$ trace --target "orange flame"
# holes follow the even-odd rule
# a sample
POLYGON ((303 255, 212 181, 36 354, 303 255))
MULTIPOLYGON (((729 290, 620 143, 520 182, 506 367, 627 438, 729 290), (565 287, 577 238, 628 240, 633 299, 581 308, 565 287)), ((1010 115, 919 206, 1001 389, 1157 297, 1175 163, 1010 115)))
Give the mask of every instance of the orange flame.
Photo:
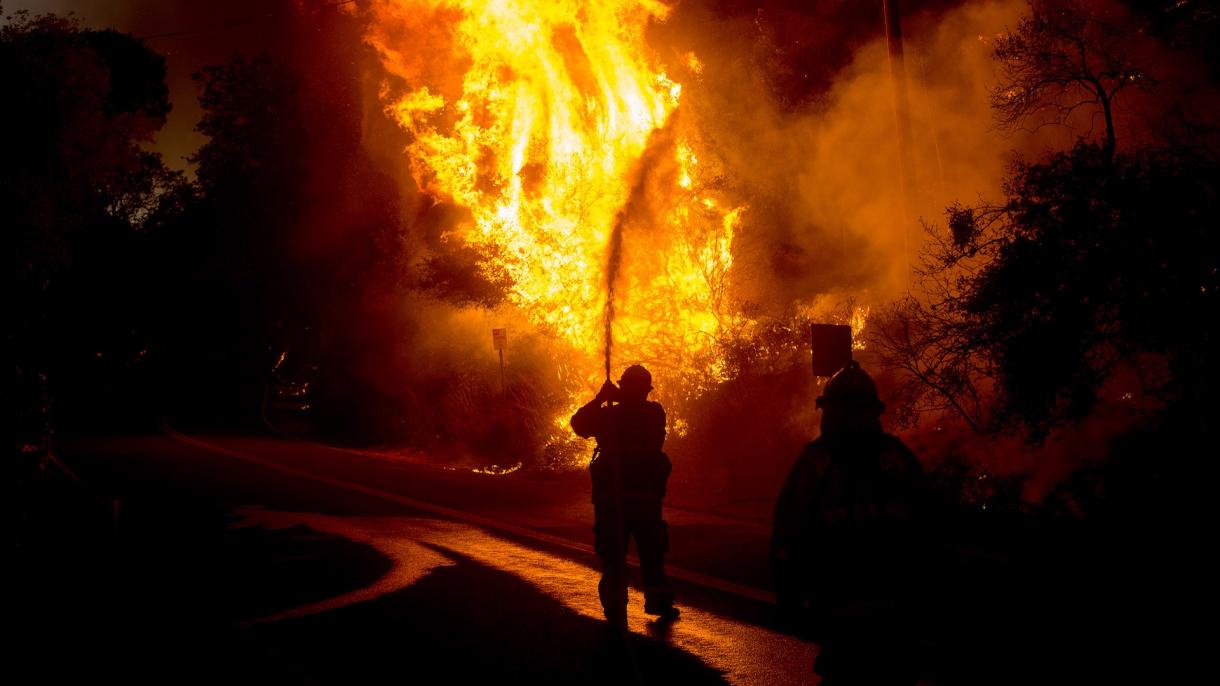
MULTIPOLYGON (((638 361, 662 368, 670 389, 688 396, 718 377, 714 342, 729 317, 724 306, 734 233, 745 207, 736 207, 700 182, 699 152, 675 120, 683 87, 667 74, 643 38, 648 25, 668 18, 669 6, 652 0, 619 0, 591 3, 580 0, 385 0, 373 6, 374 18, 368 39, 379 51, 389 72, 405 81, 405 89, 383 88, 387 113, 414 137, 408 151, 417 185, 435 197, 469 209, 473 219, 447 236, 483 248, 494 257, 482 266, 490 273, 507 273, 513 284, 508 299, 532 321, 593 360, 600 349, 607 245, 617 213, 629 214, 624 274, 620 277, 614 326, 616 366, 638 361), (635 203, 648 206, 645 211, 627 212, 635 203)), ((696 75, 704 66, 692 52, 677 66, 696 75)), ((575 385, 592 385, 595 373, 575 385)))

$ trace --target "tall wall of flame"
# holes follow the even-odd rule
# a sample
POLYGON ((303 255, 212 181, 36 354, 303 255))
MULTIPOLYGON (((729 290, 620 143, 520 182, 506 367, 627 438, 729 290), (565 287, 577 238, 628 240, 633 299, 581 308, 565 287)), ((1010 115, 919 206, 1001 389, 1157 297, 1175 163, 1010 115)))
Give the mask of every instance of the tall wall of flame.
MULTIPOLYGON (((534 323, 592 359, 602 346, 601 319, 605 304, 607 247, 616 221, 622 222, 629 268, 619 281, 614 335, 618 366, 638 361, 664 368, 672 384, 716 375, 713 342, 727 315, 721 306, 732 255, 733 233, 743 209, 699 182, 699 152, 684 133, 678 112, 682 88, 644 41, 650 24, 665 20, 670 10, 663 3, 635 0, 599 3, 564 1, 387 0, 374 5, 369 40, 381 54, 388 72, 400 80, 383 89, 387 112, 413 137, 408 152, 417 185, 436 199, 468 209, 469 220, 453 227, 448 238, 481 249, 484 270, 511 279, 510 300, 534 323)), ((693 54, 676 67, 689 74, 702 67, 693 54)))

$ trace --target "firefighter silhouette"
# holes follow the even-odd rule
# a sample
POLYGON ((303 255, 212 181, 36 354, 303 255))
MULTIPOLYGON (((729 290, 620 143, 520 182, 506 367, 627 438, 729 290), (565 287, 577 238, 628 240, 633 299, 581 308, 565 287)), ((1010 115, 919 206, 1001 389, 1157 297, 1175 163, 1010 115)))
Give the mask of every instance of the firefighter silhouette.
POLYGON ((608 379, 593 400, 579 409, 571 419, 571 426, 578 436, 597 439, 597 448, 590 466, 594 511, 594 546, 603 567, 598 589, 605 616, 611 624, 623 628, 626 623, 627 589, 626 558, 630 538, 635 538, 644 586, 645 612, 667 621, 675 620, 679 612, 673 605, 674 595, 664 572, 664 558, 668 545, 668 527, 662 516, 662 504, 671 467, 670 461, 662 450, 666 429, 666 418, 663 406, 646 398, 652 389, 650 373, 639 364, 624 370, 617 387, 608 379))
POLYGON ((820 436, 806 446, 789 473, 775 507, 771 548, 771 562, 781 618, 794 630, 823 645, 814 666, 826 686, 838 684, 914 684, 916 680, 910 635, 919 572, 918 522, 925 496, 925 475, 914 453, 899 439, 883 431, 879 420, 884 408, 873 379, 853 361, 830 380, 816 403, 822 411, 820 436))

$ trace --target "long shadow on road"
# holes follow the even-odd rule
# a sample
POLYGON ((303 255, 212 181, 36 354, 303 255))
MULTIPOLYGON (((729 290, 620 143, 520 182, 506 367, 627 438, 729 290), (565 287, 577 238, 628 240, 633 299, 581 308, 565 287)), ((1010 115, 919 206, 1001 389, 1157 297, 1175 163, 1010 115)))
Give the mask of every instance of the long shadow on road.
POLYGON ((288 619, 252 628, 257 641, 322 682, 362 682, 391 677, 419 683, 470 683, 486 680, 502 683, 665 683, 698 684, 725 683, 720 673, 684 651, 649 637, 607 631, 603 622, 581 615, 514 575, 488 567, 453 550, 439 546, 428 546, 454 563, 435 568, 411 586, 360 603, 296 619, 288 619))
POLYGON ((47 682, 77 680, 136 683, 361 683, 390 678, 414 683, 464 683, 482 679, 552 683, 723 683, 720 674, 692 655, 662 641, 638 635, 607 634, 601 621, 579 614, 522 579, 439 545, 419 546, 447 560, 401 589, 307 616, 244 626, 250 620, 320 603, 374 586, 393 571, 393 563, 374 547, 301 524, 285 527, 237 526, 233 517, 160 502, 151 507, 134 508, 121 535, 84 542, 41 531, 44 545, 24 556, 19 567, 21 593, 8 618, 17 635, 12 672, 47 682))

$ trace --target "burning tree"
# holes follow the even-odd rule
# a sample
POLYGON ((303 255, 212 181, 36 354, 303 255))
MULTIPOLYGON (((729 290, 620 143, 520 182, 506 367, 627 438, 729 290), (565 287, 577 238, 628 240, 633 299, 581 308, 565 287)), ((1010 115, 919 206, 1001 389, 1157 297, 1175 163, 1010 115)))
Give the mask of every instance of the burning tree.
POLYGON ((531 325, 564 343, 574 364, 559 364, 559 370, 583 370, 560 380, 574 410, 579 395, 599 384, 595 370, 609 364, 612 340, 615 368, 629 360, 654 367, 668 401, 684 401, 720 378, 715 342, 733 316, 725 295, 734 235, 745 208, 703 173, 716 159, 678 114, 682 86, 643 40, 647 27, 671 12, 665 4, 632 0, 592 5, 583 2, 535 3, 525 13, 515 3, 401 1, 372 3, 369 38, 393 79, 385 88, 386 111, 412 138, 407 151, 416 185, 434 200, 466 210, 447 230, 437 254, 422 261, 429 289, 487 306, 498 303, 495 291, 531 325), (405 35, 423 42, 431 53, 453 58, 422 60, 404 48, 405 35), (461 255, 474 256, 479 275, 460 269, 461 255))

